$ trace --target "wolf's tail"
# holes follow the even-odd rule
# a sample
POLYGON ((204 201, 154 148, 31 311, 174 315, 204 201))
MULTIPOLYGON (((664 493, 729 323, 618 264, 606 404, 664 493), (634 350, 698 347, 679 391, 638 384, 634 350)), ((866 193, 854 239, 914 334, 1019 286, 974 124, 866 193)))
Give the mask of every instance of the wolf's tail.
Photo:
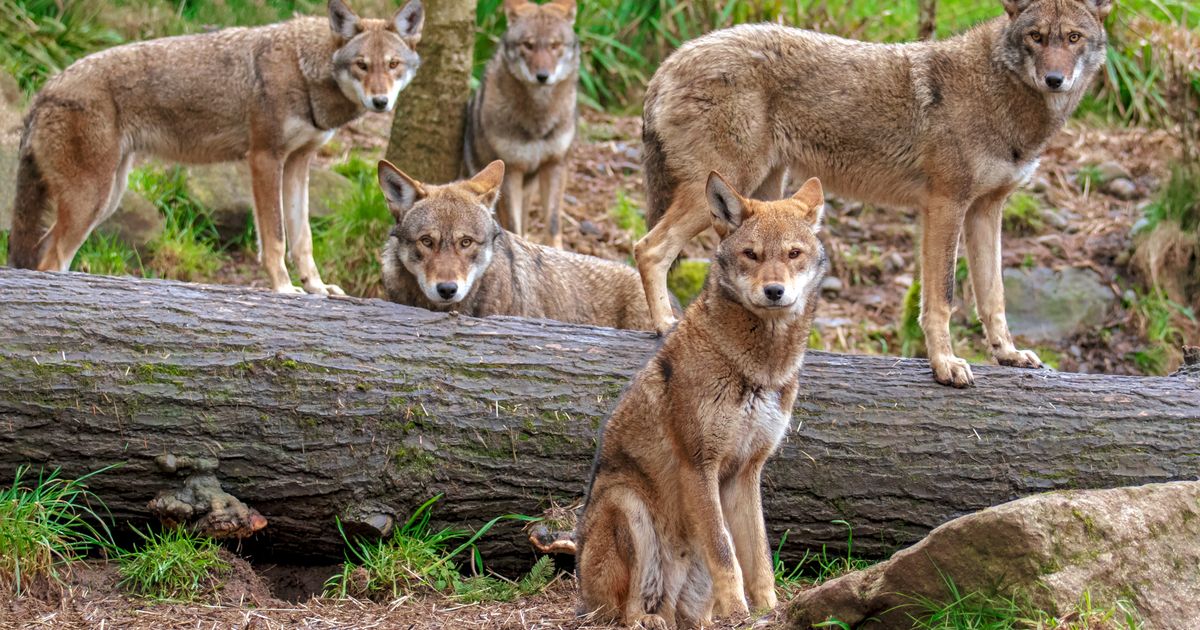
POLYGON ((37 267, 40 257, 39 245, 44 234, 42 220, 47 204, 47 186, 30 145, 30 137, 33 124, 34 113, 32 110, 25 120, 23 135, 21 140, 11 229, 8 245, 9 250, 8 263, 11 267, 32 269, 37 267))
POLYGON ((647 228, 653 228, 666 212, 673 200, 674 191, 677 183, 669 172, 661 139, 657 131, 653 109, 653 102, 648 98, 643 116, 643 167, 646 186, 646 220, 647 228))

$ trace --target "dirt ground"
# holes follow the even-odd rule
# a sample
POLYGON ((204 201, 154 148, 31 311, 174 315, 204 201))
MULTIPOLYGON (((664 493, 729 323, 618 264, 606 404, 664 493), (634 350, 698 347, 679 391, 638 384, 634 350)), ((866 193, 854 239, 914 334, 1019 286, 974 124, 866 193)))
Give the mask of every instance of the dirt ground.
MULTIPOLYGON (((1066 227, 1047 226, 1033 234, 1004 234, 1003 266, 1077 267, 1093 269, 1120 298, 1130 286, 1131 272, 1126 268, 1132 227, 1169 173, 1168 160, 1179 153, 1177 140, 1164 130, 1100 128, 1073 120, 1055 139, 1042 158, 1038 172, 1026 189, 1068 221, 1066 227), (1081 167, 1115 161, 1128 169, 1137 188, 1132 199, 1124 201, 1089 188, 1076 180, 1081 167)), ((904 294, 914 275, 916 219, 912 211, 874 208, 857 203, 833 200, 822 237, 831 260, 831 274, 841 280, 841 291, 825 293, 816 322, 825 350, 850 353, 897 354, 901 345, 897 335, 904 294)), ((633 237, 619 226, 611 213, 621 194, 640 210, 644 205, 639 117, 620 117, 586 111, 572 153, 572 175, 566 196, 565 243, 570 250, 631 263, 633 237)), ((1138 369, 1126 356, 1145 344, 1134 320, 1119 303, 1104 326, 1076 337, 1037 345, 1057 353, 1060 370, 1135 375, 1138 369)), ((346 128, 322 159, 327 164, 342 160, 353 151, 372 159, 383 155, 390 118, 369 115, 346 128)), ((968 298, 960 287, 955 315, 957 352, 976 361, 986 357, 980 333, 963 333, 972 327, 968 298)), ((690 258, 707 258, 716 239, 711 232, 693 241, 683 253, 690 258)), ((247 256, 237 263, 239 280, 257 277, 247 256)), ((534 234, 541 232, 541 221, 535 217, 534 234)))
MULTIPOLYGON (((242 559, 226 555, 234 570, 220 581, 215 597, 200 603, 158 603, 130 597, 117 585, 120 578, 115 564, 94 562, 78 565, 59 587, 43 585, 33 594, 16 599, 0 595, 0 630, 75 630, 109 628, 140 630, 187 630, 206 629, 236 630, 345 629, 430 630, 599 630, 613 627, 574 615, 578 602, 574 580, 562 575, 539 595, 510 603, 464 604, 436 595, 414 596, 387 603, 344 599, 334 600, 313 598, 301 603, 291 603, 273 597, 265 581, 242 559)), ((768 627, 774 615, 740 620, 727 620, 708 627, 714 630, 768 627)))

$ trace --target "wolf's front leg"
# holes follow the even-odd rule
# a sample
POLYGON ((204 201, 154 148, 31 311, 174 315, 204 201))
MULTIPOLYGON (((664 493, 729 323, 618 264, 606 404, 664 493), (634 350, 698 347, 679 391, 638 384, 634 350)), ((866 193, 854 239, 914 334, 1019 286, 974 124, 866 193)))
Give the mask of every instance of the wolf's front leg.
POLYGON ((313 247, 311 229, 309 218, 309 201, 308 190, 310 166, 316 150, 306 148, 293 153, 285 161, 283 171, 283 208, 286 219, 286 233, 292 260, 300 277, 304 291, 312 294, 329 295, 344 295, 343 290, 336 285, 328 285, 323 282, 313 256, 313 247))
POLYGON ((1006 321, 1004 291, 1001 270, 1001 230, 1003 205, 1009 191, 1002 191, 982 197, 973 203, 966 217, 965 232, 970 274, 974 289, 977 312, 983 326, 991 354, 1000 365, 1027 368, 1038 368, 1043 364, 1033 351, 1016 349, 1006 321))
POLYGON ((292 285, 285 263, 284 226, 282 220, 282 196, 283 160, 271 149, 250 151, 249 160, 255 204, 254 209, 260 247, 259 251, 260 261, 267 273, 274 291, 280 293, 303 293, 302 289, 292 285))
POLYGON ((523 170, 506 163, 506 167, 498 208, 498 217, 501 227, 519 236, 524 237, 525 226, 523 222, 524 214, 524 184, 525 174, 523 170))
POLYGON ((737 560, 733 543, 722 512, 716 471, 708 467, 698 468, 690 464, 684 464, 679 468, 683 493, 684 519, 702 547, 712 582, 713 613, 719 617, 749 613, 749 608, 746 602, 742 572, 737 560))
POLYGON ((935 380, 942 384, 962 388, 973 385, 974 379, 968 362, 954 355, 949 330, 949 320, 953 301, 958 239, 965 215, 955 203, 943 199, 929 203, 923 214, 921 252, 921 308, 920 323, 925 335, 927 351, 935 380))
POLYGON ((559 249, 563 249, 563 240, 561 230, 561 221, 562 203, 566 185, 567 171, 564 160, 556 160, 543 164, 539 169, 538 176, 543 210, 546 218, 549 241, 552 246, 559 249))
POLYGON ((770 559, 761 501, 760 478, 764 459, 742 470, 721 488, 721 507, 735 545, 737 559, 742 571, 745 590, 753 607, 757 609, 773 609, 777 603, 774 581, 774 574, 770 559))

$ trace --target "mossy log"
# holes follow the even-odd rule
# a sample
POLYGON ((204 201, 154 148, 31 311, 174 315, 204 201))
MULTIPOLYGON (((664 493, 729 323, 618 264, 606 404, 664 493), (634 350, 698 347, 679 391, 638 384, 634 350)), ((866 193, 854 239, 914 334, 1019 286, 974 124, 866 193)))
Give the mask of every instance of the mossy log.
MULTIPOLYGON (((0 269, 0 478, 9 478, 19 464, 61 468, 71 476, 122 463, 89 482, 117 521, 138 523, 150 518, 148 502, 174 505, 173 518, 188 520, 187 501, 202 501, 196 512, 229 510, 224 532, 246 535, 242 548, 258 557, 319 560, 340 559, 343 549, 335 516, 359 532, 382 532, 436 493, 446 495, 435 507, 435 521, 468 529, 504 513, 537 514, 552 503, 574 502, 585 490, 597 429, 629 380, 657 347, 652 335, 509 318, 477 319, 424 311, 375 300, 283 296, 240 288, 0 269)), ((1200 378, 1194 373, 1162 378, 1099 376, 978 366, 976 388, 960 391, 934 384, 926 361, 811 353, 804 368, 792 431, 765 471, 765 510, 773 541, 790 529, 785 556, 795 558, 809 545, 845 546, 846 532, 836 519, 853 524, 856 553, 878 557, 919 539, 934 527, 965 513, 1045 490, 1112 487, 1200 477, 1200 378)), ((480 549, 493 567, 512 568, 530 558, 529 546, 516 524, 493 530, 480 549)))

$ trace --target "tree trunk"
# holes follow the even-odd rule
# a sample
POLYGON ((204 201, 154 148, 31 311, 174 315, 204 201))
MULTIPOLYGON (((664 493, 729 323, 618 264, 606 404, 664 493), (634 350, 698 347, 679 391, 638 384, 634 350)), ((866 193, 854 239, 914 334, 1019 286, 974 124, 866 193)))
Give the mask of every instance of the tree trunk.
MULTIPOLYGON (((631 378, 657 347, 651 334, 509 318, 477 319, 404 307, 377 300, 326 299, 184 283, 0 270, 0 481, 21 464, 62 468, 71 477, 119 462, 123 466, 95 477, 90 484, 118 521, 144 522, 157 495, 155 514, 195 523, 207 508, 216 480, 251 509, 218 500, 234 517, 223 525, 246 533, 267 525, 242 543, 251 554, 294 560, 341 558, 335 515, 361 532, 382 531, 437 493, 445 493, 433 512, 438 522, 468 528, 505 513, 539 514, 545 506, 577 500, 586 488, 596 431, 631 378)), ((853 525, 856 553, 878 557, 916 540, 953 517, 1030 494, 1055 489, 1112 487, 1200 477, 1200 379, 1195 372, 1160 379, 976 367, 977 387, 960 391, 934 384, 925 360, 812 353, 804 368, 793 430, 765 471, 765 510, 773 541, 790 529, 785 557, 795 558, 808 545, 845 545, 846 533, 837 518, 853 525)), ((492 531, 480 547, 488 564, 505 570, 529 559, 529 547, 515 523, 492 531)))
POLYGON ((937 6, 938 0, 919 0, 919 27, 918 38, 922 40, 931 40, 936 39, 936 24, 937 6))
POLYGON ((464 120, 464 110, 470 94, 469 82, 472 71, 476 3, 472 0, 423 0, 427 12, 421 41, 416 48, 421 58, 421 66, 413 82, 400 94, 386 157, 408 174, 423 182, 443 183, 458 179, 461 169, 464 120))

